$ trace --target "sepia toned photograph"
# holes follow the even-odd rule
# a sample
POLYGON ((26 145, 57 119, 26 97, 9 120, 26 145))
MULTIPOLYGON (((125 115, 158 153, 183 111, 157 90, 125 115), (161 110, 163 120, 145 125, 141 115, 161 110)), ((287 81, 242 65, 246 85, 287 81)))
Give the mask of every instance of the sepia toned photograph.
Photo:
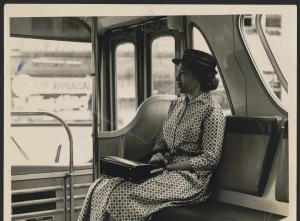
POLYGON ((11 221, 81 221, 98 220, 108 221, 225 220, 241 220, 274 221, 293 220, 296 216, 296 123, 296 118, 297 32, 297 6, 244 6, 170 5, 28 5, 8 5, 5 9, 5 105, 5 172, 5 216, 11 221))

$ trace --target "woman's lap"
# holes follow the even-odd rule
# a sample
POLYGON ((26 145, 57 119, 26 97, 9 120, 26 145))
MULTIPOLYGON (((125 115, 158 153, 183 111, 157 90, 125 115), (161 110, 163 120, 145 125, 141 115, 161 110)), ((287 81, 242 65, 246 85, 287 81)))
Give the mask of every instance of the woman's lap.
POLYGON ((113 219, 120 220, 141 220, 141 217, 145 217, 150 215, 158 210, 168 206, 193 203, 194 200, 199 199, 199 195, 204 194, 199 188, 199 182, 196 174, 188 172, 164 171, 164 173, 148 180, 140 184, 137 184, 126 181, 121 178, 113 178, 105 176, 101 176, 94 182, 98 182, 92 194, 91 213, 91 217, 103 217, 106 212, 110 213, 113 219))

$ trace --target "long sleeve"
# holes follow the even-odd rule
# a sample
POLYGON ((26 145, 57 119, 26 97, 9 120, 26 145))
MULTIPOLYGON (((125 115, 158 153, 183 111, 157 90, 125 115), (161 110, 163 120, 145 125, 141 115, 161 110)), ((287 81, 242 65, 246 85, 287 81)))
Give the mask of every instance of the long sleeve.
MULTIPOLYGON (((162 128, 158 136, 154 146, 153 149, 154 150, 167 148, 167 145, 165 141, 163 132, 163 128, 162 128)), ((172 100, 168 112, 167 117, 165 121, 168 119, 174 109, 176 104, 176 100, 172 100)))
POLYGON ((201 171, 210 171, 214 170, 217 166, 221 156, 223 140, 225 127, 225 118, 222 112, 222 109, 218 106, 213 109, 203 123, 203 134, 202 141, 200 145, 202 145, 203 151, 201 155, 191 158, 190 160, 192 167, 196 173, 201 174, 201 171))
POLYGON ((154 152, 155 150, 167 148, 167 145, 164 139, 163 132, 163 130, 161 130, 156 141, 154 146, 153 148, 154 152))

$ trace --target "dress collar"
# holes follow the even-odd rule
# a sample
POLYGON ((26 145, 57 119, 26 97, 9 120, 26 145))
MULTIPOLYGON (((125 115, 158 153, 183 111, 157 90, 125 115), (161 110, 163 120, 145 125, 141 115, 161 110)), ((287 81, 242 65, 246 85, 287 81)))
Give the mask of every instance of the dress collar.
POLYGON ((210 93, 204 92, 202 93, 198 96, 190 100, 190 98, 186 93, 184 96, 184 101, 187 103, 193 103, 200 102, 204 104, 208 102, 211 98, 211 97, 210 93))

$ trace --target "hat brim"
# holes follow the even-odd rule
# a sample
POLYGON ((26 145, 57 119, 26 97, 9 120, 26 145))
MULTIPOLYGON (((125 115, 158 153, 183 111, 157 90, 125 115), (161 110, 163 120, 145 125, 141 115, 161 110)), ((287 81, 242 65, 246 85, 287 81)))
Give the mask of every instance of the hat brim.
POLYGON ((172 59, 172 62, 177 65, 178 65, 184 61, 182 59, 178 59, 174 58, 176 59, 172 59))

